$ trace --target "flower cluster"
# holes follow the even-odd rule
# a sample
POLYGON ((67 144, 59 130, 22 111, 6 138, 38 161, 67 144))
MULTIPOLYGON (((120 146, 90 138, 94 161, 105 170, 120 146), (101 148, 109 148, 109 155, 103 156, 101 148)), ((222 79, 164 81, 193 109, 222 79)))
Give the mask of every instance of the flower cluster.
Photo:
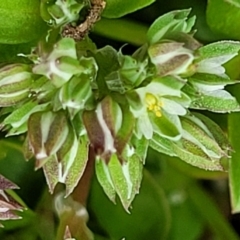
POLYGON ((236 99, 223 89, 225 85, 236 83, 225 74, 224 63, 235 57, 240 49, 240 42, 223 41, 203 46, 194 39, 192 29, 195 18, 188 18, 189 10, 172 11, 157 19, 152 25, 147 33, 148 41, 131 56, 127 56, 108 46, 98 50, 87 37, 77 44, 71 38, 62 38, 55 43, 47 42, 36 49, 35 56, 31 55, 32 65, 16 64, 3 67, 0 71, 0 106, 3 107, 1 114, 3 118, 2 128, 8 131, 8 136, 27 133, 24 146, 26 158, 36 157, 36 168, 43 168, 51 193, 59 181, 66 185, 66 196, 71 193, 81 177, 88 161, 89 150, 95 153, 95 168, 98 179, 105 192, 112 201, 119 196, 126 211, 139 190, 142 174, 142 169, 149 146, 160 152, 172 156, 176 156, 192 165, 209 170, 223 170, 222 160, 228 158, 230 146, 223 132, 214 122, 203 115, 191 111, 194 109, 221 112, 240 111, 240 107, 236 99))

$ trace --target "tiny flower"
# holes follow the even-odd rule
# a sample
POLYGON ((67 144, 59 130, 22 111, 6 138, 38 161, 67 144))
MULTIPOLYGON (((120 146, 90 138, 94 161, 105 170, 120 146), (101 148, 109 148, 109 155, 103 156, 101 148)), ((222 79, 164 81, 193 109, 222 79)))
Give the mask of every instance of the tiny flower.
POLYGON ((193 51, 184 47, 184 43, 177 42, 171 41, 163 41, 165 42, 161 42, 151 45, 148 50, 149 55, 152 62, 155 65, 158 76, 174 75, 189 74, 191 71, 191 65, 194 59, 193 51))
POLYGON ((130 102, 132 112, 134 116, 137 120, 137 124, 136 133, 140 138, 142 134, 147 139, 151 139, 153 135, 153 131, 164 137, 169 138, 175 140, 179 139, 181 135, 181 124, 178 115, 182 116, 186 114, 186 107, 190 104, 190 100, 182 93, 180 89, 185 84, 181 80, 174 78, 168 77, 156 79, 146 86, 136 89, 135 91, 138 95, 142 106, 137 108, 130 102), (186 98, 185 102, 182 98, 186 98))

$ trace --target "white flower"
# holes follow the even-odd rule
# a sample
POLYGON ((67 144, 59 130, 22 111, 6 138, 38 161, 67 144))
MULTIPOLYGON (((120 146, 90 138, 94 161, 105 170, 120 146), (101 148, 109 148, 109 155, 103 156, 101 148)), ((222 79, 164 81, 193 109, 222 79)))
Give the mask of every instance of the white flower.
POLYGON ((154 81, 144 87, 135 90, 139 97, 142 107, 138 109, 134 108, 134 106, 130 104, 132 113, 137 120, 136 127, 136 133, 139 138, 143 135, 147 139, 151 139, 153 135, 153 132, 155 132, 162 136, 175 140, 179 139, 181 130, 181 124, 178 116, 186 115, 186 110, 184 106, 180 103, 176 102, 176 98, 180 100, 183 94, 180 89, 174 89, 164 83, 164 79, 160 78, 158 81, 154 81))

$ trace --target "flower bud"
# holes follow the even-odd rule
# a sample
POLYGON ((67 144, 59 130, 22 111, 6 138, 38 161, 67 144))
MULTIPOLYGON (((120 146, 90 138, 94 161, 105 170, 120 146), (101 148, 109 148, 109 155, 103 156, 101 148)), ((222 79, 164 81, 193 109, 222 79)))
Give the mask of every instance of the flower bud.
POLYGON ((185 117, 181 117, 181 121, 183 129, 183 136, 181 140, 177 144, 173 144, 173 150, 180 158, 188 163, 206 170, 214 170, 219 171, 224 170, 221 161, 228 156, 227 152, 223 150, 215 139, 213 134, 211 132, 212 129, 209 129, 202 121, 197 118, 193 116, 187 116, 185 117))
POLYGON ((31 115, 28 122, 28 132, 29 144, 37 160, 45 159, 58 151, 64 142, 68 134, 69 130, 66 117, 64 112, 52 113, 54 112, 36 112, 31 115))
POLYGON ((169 41, 167 42, 162 42, 151 45, 148 50, 149 55, 152 62, 156 67, 157 72, 160 76, 173 75, 187 74, 190 70, 189 68, 194 58, 192 51, 184 47, 183 48, 184 43, 174 42, 169 41))
POLYGON ((0 106, 2 107, 11 106, 16 104, 27 98, 29 94, 29 89, 33 81, 32 77, 32 73, 30 73, 30 67, 24 64, 13 64, 11 65, 7 65, 0 69, 0 106))

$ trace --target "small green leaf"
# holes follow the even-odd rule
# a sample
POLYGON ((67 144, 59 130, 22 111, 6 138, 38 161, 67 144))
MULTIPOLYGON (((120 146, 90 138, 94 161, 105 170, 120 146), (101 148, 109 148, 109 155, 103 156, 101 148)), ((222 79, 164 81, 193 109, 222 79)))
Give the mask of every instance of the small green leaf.
POLYGON ((136 153, 143 163, 144 165, 145 161, 146 157, 147 157, 147 153, 149 144, 149 142, 146 138, 142 137, 143 138, 139 139, 133 134, 132 138, 131 139, 131 143, 133 146, 135 150, 135 155, 136 153))
POLYGON ((216 141, 222 149, 227 151, 231 150, 230 142, 229 141, 226 135, 220 127, 213 121, 207 117, 202 114, 198 113, 193 113, 193 115, 194 115, 203 122, 210 131, 212 135, 216 141))
POLYGON ((43 166, 43 169, 44 173, 50 193, 53 193, 54 189, 57 184, 59 180, 59 164, 57 159, 55 155, 52 155, 46 159, 45 158, 46 162, 43 166))
POLYGON ((150 27, 147 34, 148 41, 152 44, 157 42, 164 38, 167 38, 167 36, 177 32, 183 32, 187 33, 190 32, 193 26, 195 21, 195 17, 191 17, 191 18, 187 20, 187 18, 191 10, 192 9, 186 9, 184 10, 178 10, 170 12, 162 16, 155 20, 153 24, 150 27))
POLYGON ((106 0, 106 7, 104 10, 102 15, 107 18, 118 18, 132 12, 136 11, 149 5, 153 3, 156 0, 135 0, 131 1, 125 0, 106 0))
POLYGON ((208 110, 210 111, 222 113, 228 112, 239 111, 240 109, 239 103, 237 101, 231 94, 226 91, 222 90, 215 90, 217 91, 205 92, 201 93, 201 97, 198 98, 193 100, 191 106, 190 105, 191 108, 208 110))
POLYGON ((158 152, 163 153, 170 156, 176 156, 176 155, 173 150, 172 143, 170 140, 165 138, 166 137, 161 137, 161 136, 155 133, 154 135, 153 133, 153 137, 150 141, 150 147, 157 151, 158 152))
POLYGON ((228 61, 232 58, 237 55, 239 50, 240 50, 240 42, 234 41, 220 41, 218 42, 212 43, 199 48, 196 52, 196 53, 198 57, 196 60, 198 62, 205 59, 214 58, 218 59, 219 60, 215 63, 222 64, 228 61))
POLYGON ((88 154, 89 142, 86 137, 81 137, 79 140, 76 156, 72 163, 71 154, 70 156, 63 172, 64 175, 66 171, 67 173, 68 171, 65 182, 66 186, 66 195, 67 197, 71 193, 78 183, 84 172, 85 168, 87 164, 88 158, 88 154))
POLYGON ((111 179, 110 173, 107 165, 104 160, 100 159, 96 159, 95 170, 96 168, 96 174, 98 181, 103 189, 105 193, 111 201, 115 203, 115 199, 116 193, 113 183, 111 179))
POLYGON ((132 183, 129 175, 129 171, 128 167, 126 163, 121 164, 119 160, 115 154, 113 154, 108 165, 112 181, 114 185, 114 187, 118 195, 119 196, 125 210, 128 211, 129 206, 131 202, 131 197, 133 184, 132 183))
POLYGON ((41 120, 41 128, 46 130, 49 126, 48 132, 47 130, 46 133, 43 129, 42 132, 45 136, 43 136, 42 142, 44 145, 46 152, 47 155, 49 156, 56 153, 60 148, 65 141, 69 131, 69 128, 67 123, 67 119, 64 112, 58 112, 54 117, 54 118, 48 127, 48 120, 50 119, 46 119, 44 114, 41 120))
POLYGON ((129 200, 129 204, 130 203, 134 200, 135 195, 139 193, 141 183, 142 179, 143 163, 141 160, 141 159, 137 154, 133 154, 133 155, 129 157, 127 161, 129 174, 131 183, 132 183, 132 191, 131 196, 129 200))
POLYGON ((223 76, 206 73, 196 73, 188 79, 196 88, 205 91, 210 91, 222 89, 225 86, 229 84, 234 84, 239 83, 239 81, 233 80, 232 80, 226 75, 223 76))
POLYGON ((165 77, 161 77, 155 78, 152 82, 153 85, 155 82, 155 87, 154 85, 152 86, 156 89, 157 87, 161 96, 175 96, 180 97, 181 95, 181 90, 185 84, 187 82, 183 80, 182 79, 175 76, 163 76, 165 77))
POLYGON ((8 135, 14 135, 23 133, 27 131, 27 122, 29 118, 32 113, 40 111, 40 112, 46 110, 47 106, 48 107, 49 104, 50 103, 37 105, 37 103, 35 102, 30 101, 15 109, 12 112, 9 116, 7 116, 3 122, 4 125, 7 126, 9 125, 13 128, 9 131, 8 135))
POLYGON ((173 149, 174 151, 180 159, 194 166, 205 169, 205 170, 218 171, 222 171, 223 169, 222 165, 220 164, 219 160, 216 160, 214 161, 207 156, 198 146, 191 142, 187 140, 182 138, 181 140, 184 145, 184 149, 183 146, 178 146, 177 144, 173 144, 173 149))
POLYGON ((188 137, 190 141, 191 139, 211 158, 216 159, 220 159, 221 157, 228 156, 224 152, 219 146, 215 140, 209 132, 209 130, 207 131, 203 128, 196 124, 194 120, 194 117, 190 116, 186 116, 188 117, 181 117, 181 121, 183 129, 185 130, 183 136, 188 137))

